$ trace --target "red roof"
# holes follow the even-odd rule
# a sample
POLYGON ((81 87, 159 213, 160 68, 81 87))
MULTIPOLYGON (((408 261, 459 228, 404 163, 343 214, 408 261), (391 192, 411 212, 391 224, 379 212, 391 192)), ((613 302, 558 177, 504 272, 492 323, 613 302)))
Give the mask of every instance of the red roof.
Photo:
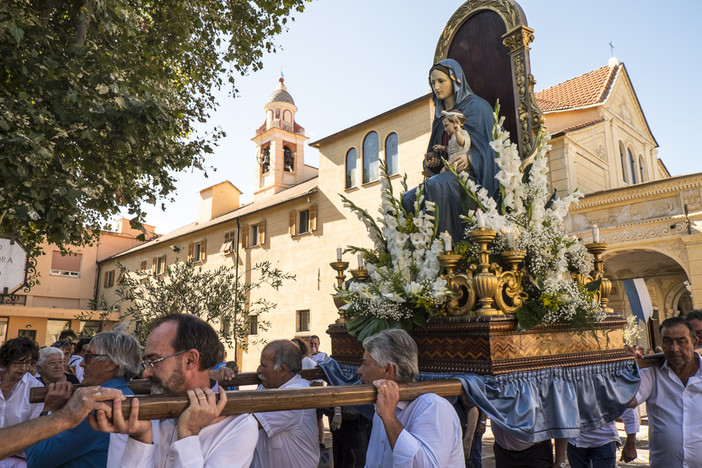
POLYGON ((543 112, 547 112, 586 107, 604 102, 608 96, 613 82, 622 65, 618 64, 612 67, 606 66, 535 93, 537 104, 543 112))

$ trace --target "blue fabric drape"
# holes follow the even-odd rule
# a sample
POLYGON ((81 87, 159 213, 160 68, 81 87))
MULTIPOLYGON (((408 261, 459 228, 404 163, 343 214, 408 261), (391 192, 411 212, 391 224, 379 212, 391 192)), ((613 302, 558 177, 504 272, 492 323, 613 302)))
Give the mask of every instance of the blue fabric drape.
MULTIPOLYGON (((639 372, 634 360, 573 367, 557 367, 534 371, 517 372, 495 376, 484 376, 473 374, 421 373, 418 380, 431 380, 451 378, 460 379, 468 395, 478 408, 489 416, 493 424, 497 424, 513 436, 528 442, 535 442, 551 438, 565 438, 576 437, 582 431, 595 429, 619 417, 635 395, 640 381, 639 372)), ((320 364, 331 385, 351 385, 360 383, 360 376, 355 375, 355 368, 351 366, 341 366, 331 358, 320 364)))

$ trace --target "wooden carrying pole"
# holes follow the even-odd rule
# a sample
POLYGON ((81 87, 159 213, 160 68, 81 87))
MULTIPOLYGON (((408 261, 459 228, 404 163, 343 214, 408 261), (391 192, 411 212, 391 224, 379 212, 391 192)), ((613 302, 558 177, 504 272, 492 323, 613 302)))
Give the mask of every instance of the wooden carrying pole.
MULTIPOLYGON (((354 385, 352 386, 334 386, 299 389, 265 390, 250 392, 228 392, 228 401, 223 413, 228 415, 253 412, 276 411, 286 409, 316 408, 374 403, 376 396, 375 388, 370 385, 354 385)), ((150 384, 147 378, 130 381, 130 387, 140 399, 140 419, 155 419, 176 417, 188 406, 188 398, 184 395, 149 395, 150 384)), ((461 393, 460 381, 453 379, 409 383, 400 385, 401 399, 406 400, 413 399, 424 393, 436 393, 442 396, 455 396, 461 393)), ((233 380, 220 382, 224 387, 246 385, 256 385, 260 383, 256 373, 240 373, 233 380)), ((664 358, 662 352, 637 359, 638 367, 645 368, 662 364, 664 358)), ((300 375, 307 380, 326 379, 321 368, 303 369, 300 375)), ((47 392, 47 387, 35 387, 30 390, 30 403, 43 402, 47 392)), ((130 396, 123 404, 123 413, 129 414, 131 402, 130 396)))
MULTIPOLYGON (((248 385, 258 385, 260 381, 257 374, 253 372, 237 374, 233 380, 219 382, 222 386, 226 387, 248 385)), ((147 379, 136 379, 129 382, 130 389, 137 395, 141 395, 150 394, 151 390, 151 382, 147 379)), ((307 380, 317 380, 319 379, 326 380, 326 377, 322 369, 318 367, 307 369, 302 369, 301 376, 307 380)), ((43 402, 48 391, 48 387, 35 387, 30 390, 29 399, 30 403, 39 403, 43 402)), ((80 386, 74 385, 74 390, 80 386)))
MULTIPOLYGON (((373 385, 350 385, 321 387, 227 392, 227 403, 221 415, 232 415, 246 413, 357 405, 376 403, 377 391, 373 385)), ((139 397, 139 420, 176 418, 188 407, 189 401, 186 395, 151 395, 139 397)), ((455 379, 447 379, 399 384, 400 400, 413 400, 425 393, 434 393, 441 396, 456 396, 461 394, 463 390, 461 382, 455 379)), ((122 403, 122 413, 126 419, 131 411, 131 397, 122 403)))

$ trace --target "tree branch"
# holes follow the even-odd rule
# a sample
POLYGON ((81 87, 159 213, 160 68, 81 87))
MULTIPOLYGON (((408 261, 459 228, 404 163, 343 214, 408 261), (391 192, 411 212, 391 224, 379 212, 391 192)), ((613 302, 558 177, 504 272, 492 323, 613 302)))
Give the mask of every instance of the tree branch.
POLYGON ((47 28, 53 12, 55 0, 46 0, 43 8, 41 12, 39 17, 41 25, 45 28, 47 28))
POLYGON ((88 28, 90 24, 96 4, 96 0, 86 0, 85 5, 81 9, 81 14, 79 18, 74 39, 74 46, 79 47, 83 47, 86 41, 88 28))

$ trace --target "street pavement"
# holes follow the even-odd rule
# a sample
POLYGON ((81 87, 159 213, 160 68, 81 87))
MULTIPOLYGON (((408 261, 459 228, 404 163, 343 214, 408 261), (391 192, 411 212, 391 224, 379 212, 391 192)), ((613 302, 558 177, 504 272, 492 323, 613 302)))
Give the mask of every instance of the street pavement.
MULTIPOLYGON (((636 467, 640 468, 649 466, 648 433, 648 426, 642 423, 640 430, 637 436, 637 458, 628 464, 621 461, 617 462, 617 467, 636 467)), ((496 467, 493 450, 494 438, 488 423, 488 426, 482 440, 482 464, 483 468, 492 468, 496 467)), ((627 439, 623 423, 617 421, 617 427, 623 442, 627 439)), ((617 459, 619 460, 621 456, 621 448, 618 452, 617 459)))

